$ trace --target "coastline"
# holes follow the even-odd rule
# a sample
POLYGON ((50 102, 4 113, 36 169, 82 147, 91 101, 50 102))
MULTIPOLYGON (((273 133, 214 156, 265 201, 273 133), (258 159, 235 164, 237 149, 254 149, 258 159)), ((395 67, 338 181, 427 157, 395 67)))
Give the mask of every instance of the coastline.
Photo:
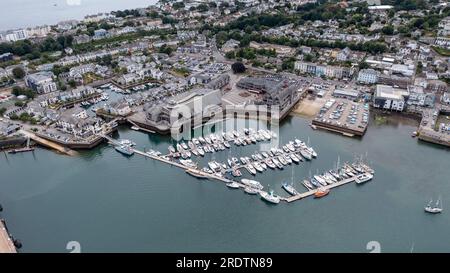
MULTIPOLYGON (((87 16, 102 13, 110 13, 114 11, 129 9, 135 9, 146 8, 155 4, 159 1, 155 0, 144 1, 142 0, 135 0, 123 2, 119 0, 117 3, 111 3, 111 0, 98 3, 87 2, 83 0, 80 0, 80 4, 68 4, 66 0, 61 1, 61 3, 53 3, 56 1, 48 1, 48 3, 37 3, 39 5, 34 6, 35 2, 31 0, 29 6, 25 8, 22 2, 19 7, 14 8, 15 2, 11 1, 12 9, 6 9, 4 14, 0 13, 0 32, 4 32, 19 29, 25 29, 48 25, 50 26, 55 25, 62 21, 71 20, 82 20, 87 16), (32 20, 19 25, 11 18, 27 18, 21 15, 25 15, 32 11, 35 12, 41 12, 34 9, 39 8, 46 13, 42 16, 38 16, 38 20, 34 18, 32 20), (14 21, 14 26, 10 23, 14 21)), ((3 4, 8 6, 8 2, 3 4)))

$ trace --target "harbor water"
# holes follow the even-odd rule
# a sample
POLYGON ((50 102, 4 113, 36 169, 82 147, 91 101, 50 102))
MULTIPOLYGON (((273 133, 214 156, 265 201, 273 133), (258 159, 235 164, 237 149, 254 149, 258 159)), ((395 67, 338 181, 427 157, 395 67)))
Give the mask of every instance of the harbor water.
MULTIPOLYGON (((312 174, 333 168, 339 155, 341 163, 360 155, 367 156, 369 165, 376 170, 374 180, 361 185, 351 183, 331 190, 329 195, 320 199, 308 198, 291 203, 269 204, 240 190, 229 189, 222 182, 196 179, 179 168, 137 155, 125 157, 106 144, 75 157, 62 156, 46 149, 38 149, 33 153, 10 155, 0 154, 0 201, 4 209, 0 216, 6 219, 11 233, 23 243, 22 252, 70 252, 65 248, 68 242, 75 241, 79 243, 83 252, 370 252, 366 248, 369 241, 379 242, 382 252, 450 252, 450 206, 450 186, 449 149, 421 142, 409 136, 418 126, 409 120, 388 120, 388 124, 378 125, 372 120, 364 138, 351 138, 309 128, 309 121, 299 117, 289 117, 280 125, 279 138, 281 145, 296 138, 306 141, 309 136, 310 144, 318 153, 318 159, 286 167, 282 170, 269 170, 253 178, 283 196, 289 196, 281 187, 284 181, 290 182, 294 173, 294 187, 301 192, 307 191, 299 182, 312 174), (439 215, 425 214, 424 207, 430 199, 442 197, 444 212, 439 215)), ((166 153, 171 141, 169 137, 145 134, 122 127, 116 136, 136 142, 138 150, 153 149, 166 153)), ((223 162, 229 157, 249 156, 259 148, 255 145, 240 147, 232 145, 231 150, 209 154, 198 163, 203 166, 211 159, 223 162)), ((242 169, 243 176, 250 178, 246 170, 242 169)))
POLYGON ((143 8, 156 3, 156 0, 129 0, 125 1, 121 0, 38 0, 1 0, 2 7, 0 10, 0 31, 19 28, 31 27, 41 25, 52 25, 62 21, 75 19, 79 20, 84 18, 84 16, 105 12, 137 8, 143 8))

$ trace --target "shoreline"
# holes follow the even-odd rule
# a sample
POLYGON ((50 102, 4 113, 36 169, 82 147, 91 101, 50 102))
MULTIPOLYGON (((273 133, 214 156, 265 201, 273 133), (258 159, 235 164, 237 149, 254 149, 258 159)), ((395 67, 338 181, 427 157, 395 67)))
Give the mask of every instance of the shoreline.
MULTIPOLYGON (((109 14, 115 11, 122 11, 128 9, 145 9, 158 3, 158 0, 154 1, 148 1, 147 6, 138 6, 119 8, 109 9, 104 11, 102 10, 94 11, 72 16, 66 17, 59 19, 53 17, 49 19, 47 23, 41 22, 43 23, 26 23, 22 25, 11 27, 0 28, 0 32, 5 32, 22 29, 26 29, 39 27, 46 26, 54 26, 63 21, 74 20, 82 21, 85 17, 95 15, 100 13, 109 14)), ((55 6, 59 8, 63 7, 65 11, 68 9, 80 7, 82 5, 88 5, 82 1, 85 0, 80 0, 82 4, 78 5, 72 5, 65 3, 55 6)), ((60 10, 52 12, 57 14, 62 12, 60 10)), ((121 5, 123 2, 119 0, 117 4, 121 5)), ((53 8, 55 7, 52 3, 49 7, 53 8)), ((20 17, 20 14, 16 15, 20 17)), ((6 15, 5 18, 9 18, 6 15)), ((99 6, 94 6, 93 8, 99 6)))

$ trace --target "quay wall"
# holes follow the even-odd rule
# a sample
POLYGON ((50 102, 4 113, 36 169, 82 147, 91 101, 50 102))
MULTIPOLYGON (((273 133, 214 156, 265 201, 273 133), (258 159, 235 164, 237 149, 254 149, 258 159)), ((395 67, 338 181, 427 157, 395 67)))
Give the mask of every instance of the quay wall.
POLYGON ((328 129, 332 131, 344 134, 348 134, 358 136, 363 136, 365 133, 367 129, 367 127, 366 126, 365 128, 360 130, 355 130, 348 128, 338 126, 331 124, 325 123, 314 119, 313 121, 312 119, 312 124, 324 129, 328 129))
POLYGON ((22 146, 26 143, 27 139, 28 138, 22 137, 13 137, 15 138, 10 138, 2 140, 0 140, 0 150, 5 149, 18 147, 22 146))

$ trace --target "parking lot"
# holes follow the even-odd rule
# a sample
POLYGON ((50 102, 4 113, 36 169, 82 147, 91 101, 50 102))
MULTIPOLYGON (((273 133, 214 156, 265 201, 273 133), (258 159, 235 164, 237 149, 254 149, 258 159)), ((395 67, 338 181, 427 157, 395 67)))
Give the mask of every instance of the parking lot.
POLYGON ((367 127, 369 119, 369 105, 366 103, 361 103, 350 101, 351 100, 333 98, 326 101, 326 102, 319 112, 315 119, 315 121, 319 122, 324 125, 329 125, 335 128, 341 128, 346 130, 344 131, 352 131, 360 135, 364 133, 367 127))

